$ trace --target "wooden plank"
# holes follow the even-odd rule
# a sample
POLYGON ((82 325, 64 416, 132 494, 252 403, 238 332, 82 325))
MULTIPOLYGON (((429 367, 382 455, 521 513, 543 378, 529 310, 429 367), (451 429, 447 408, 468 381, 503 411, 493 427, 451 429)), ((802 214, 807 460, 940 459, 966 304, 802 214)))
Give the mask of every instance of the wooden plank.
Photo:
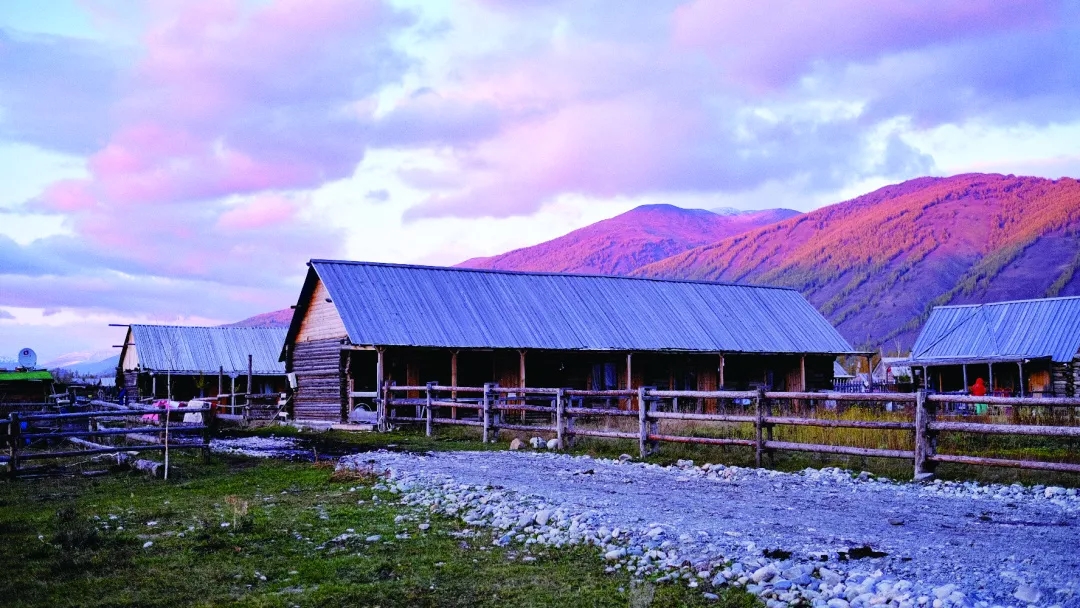
POLYGON ((652 412, 647 416, 651 419, 664 420, 662 419, 681 420, 699 421, 706 422, 724 422, 747 423, 753 423, 757 421, 757 417, 752 415, 703 414, 699 414, 686 412, 652 412))
POLYGON ((765 441, 763 448, 768 449, 824 453, 876 457, 914 459, 914 452, 909 450, 896 450, 852 447, 848 446, 835 446, 775 441, 765 441))
POLYGON ((751 399, 757 396, 756 391, 691 391, 649 390, 646 397, 659 398, 704 398, 727 399, 751 399))
POLYGON ((1080 437, 1080 427, 1001 424, 973 423, 942 421, 940 422, 930 422, 929 428, 936 431, 945 431, 981 434, 1012 435, 1025 435, 1048 436, 1080 437))
POLYGON ((860 421, 810 418, 794 418, 786 417, 766 416, 762 419, 764 424, 819 427, 830 428, 857 428, 887 430, 898 430, 913 431, 915 427, 915 422, 889 421, 860 421))
POLYGON ((569 396, 592 397, 632 397, 636 396, 636 391, 623 389, 613 390, 588 390, 566 389, 565 394, 569 396))
POLYGON ((637 417, 639 413, 632 411, 620 410, 613 408, 602 409, 594 408, 573 408, 567 407, 564 412, 569 416, 577 417, 586 416, 604 416, 627 417, 637 417))
POLYGON ((935 462, 1004 467, 1038 470, 1042 470, 1075 473, 1080 473, 1080 464, 1036 461, 1016 460, 989 458, 941 454, 935 454, 932 458, 935 462))
POLYGON ((765 396, 771 399, 793 399, 816 400, 855 401, 900 402, 915 402, 916 398, 915 393, 860 393, 814 392, 766 391, 765 396))
POLYGON ((941 403, 956 403, 979 404, 1024 406, 1059 407, 1080 407, 1080 398, 1035 398, 1031 397, 1025 398, 981 396, 957 395, 946 395, 936 394, 926 397, 930 401, 941 403))
POLYGON ((647 434, 647 440, 655 441, 692 444, 715 445, 729 445, 753 447, 756 446, 756 441, 751 439, 721 438, 667 435, 657 434, 647 434))

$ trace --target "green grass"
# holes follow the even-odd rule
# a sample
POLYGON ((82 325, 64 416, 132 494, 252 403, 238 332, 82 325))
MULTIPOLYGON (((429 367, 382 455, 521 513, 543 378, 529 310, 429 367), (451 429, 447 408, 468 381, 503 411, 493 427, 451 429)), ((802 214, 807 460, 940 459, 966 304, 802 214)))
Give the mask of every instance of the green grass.
MULTIPOLYGON (((483 530, 467 532, 461 521, 418 514, 415 521, 394 522, 396 516, 417 514, 397 503, 395 494, 373 491, 371 479, 334 478, 330 466, 215 457, 209 464, 181 457, 168 483, 134 474, 22 480, 0 484, 0 595, 5 606, 669 606, 719 605, 705 601, 699 590, 671 585, 633 587, 626 573, 604 573, 605 565, 594 548, 548 549, 491 546, 491 535, 483 530), (341 542, 331 541, 351 528, 357 536, 341 542), (429 532, 417 530, 421 521, 432 523, 429 532), (366 536, 382 535, 380 542, 367 543, 366 536)), ((719 606, 758 606, 758 600, 742 591, 725 590, 719 606)))

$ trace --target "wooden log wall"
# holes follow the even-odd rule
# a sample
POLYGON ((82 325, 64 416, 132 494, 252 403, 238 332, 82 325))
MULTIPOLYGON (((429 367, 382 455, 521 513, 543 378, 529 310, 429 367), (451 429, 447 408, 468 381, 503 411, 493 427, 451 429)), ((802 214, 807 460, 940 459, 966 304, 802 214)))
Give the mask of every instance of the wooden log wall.
POLYGON ((294 418, 300 420, 320 420, 336 422, 341 421, 344 393, 343 385, 346 381, 342 372, 341 343, 340 339, 323 339, 296 343, 290 355, 290 367, 297 379, 297 387, 294 399, 294 418))

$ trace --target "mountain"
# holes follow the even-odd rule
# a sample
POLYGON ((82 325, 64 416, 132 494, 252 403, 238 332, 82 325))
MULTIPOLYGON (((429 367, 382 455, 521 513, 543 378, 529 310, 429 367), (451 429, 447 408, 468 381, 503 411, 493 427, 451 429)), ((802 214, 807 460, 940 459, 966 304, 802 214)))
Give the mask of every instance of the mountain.
POLYGON ((222 325, 222 327, 288 327, 291 322, 293 311, 291 308, 259 314, 234 323, 222 325))
POLYGON ((934 305, 999 301, 1080 294, 1080 181, 1069 178, 1057 180, 989 174, 968 174, 945 178, 921 178, 888 187, 784 221, 689 250, 636 270, 638 276, 745 282, 796 288, 821 310, 854 345, 908 349, 934 305))
POLYGON ((113 369, 119 356, 119 351, 115 347, 96 351, 81 351, 66 353, 43 363, 39 362, 38 367, 44 369, 67 369, 71 371, 79 371, 79 373, 86 373, 76 368, 82 366, 91 367, 111 360, 113 369))
POLYGON ((641 206, 615 217, 595 223, 550 241, 491 257, 469 259, 457 266, 471 268, 599 274, 627 274, 638 268, 693 248, 799 215, 797 211, 782 209, 742 212, 725 208, 719 213, 698 209, 684 209, 670 205, 657 204, 641 206))
MULTIPOLYGON (((92 362, 82 362, 63 366, 59 368, 84 376, 111 376, 115 374, 121 356, 118 354, 103 360, 92 362)), ((54 369, 50 366, 49 369, 54 369)))

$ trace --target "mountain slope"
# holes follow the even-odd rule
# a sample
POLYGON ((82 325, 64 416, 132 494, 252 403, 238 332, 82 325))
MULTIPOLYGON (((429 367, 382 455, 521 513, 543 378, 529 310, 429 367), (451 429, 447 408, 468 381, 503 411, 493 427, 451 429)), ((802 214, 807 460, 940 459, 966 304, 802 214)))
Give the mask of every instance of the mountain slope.
POLYGON ((293 311, 291 308, 284 309, 260 314, 233 323, 222 325, 222 327, 288 327, 291 322, 293 311))
POLYGON ((699 246, 798 215, 796 211, 784 209, 744 212, 725 210, 721 213, 696 209, 684 209, 670 205, 644 205, 615 217, 595 223, 550 241, 491 257, 471 259, 457 265, 471 268, 599 274, 626 274, 642 266, 699 246))
POLYGON ((791 287, 802 291, 855 345, 909 348, 932 305, 994 301, 1080 294, 1080 182, 1074 179, 1051 180, 1029 177, 970 174, 944 178, 920 178, 878 190, 863 196, 685 252, 639 269, 635 274, 642 276, 748 282, 791 287))

